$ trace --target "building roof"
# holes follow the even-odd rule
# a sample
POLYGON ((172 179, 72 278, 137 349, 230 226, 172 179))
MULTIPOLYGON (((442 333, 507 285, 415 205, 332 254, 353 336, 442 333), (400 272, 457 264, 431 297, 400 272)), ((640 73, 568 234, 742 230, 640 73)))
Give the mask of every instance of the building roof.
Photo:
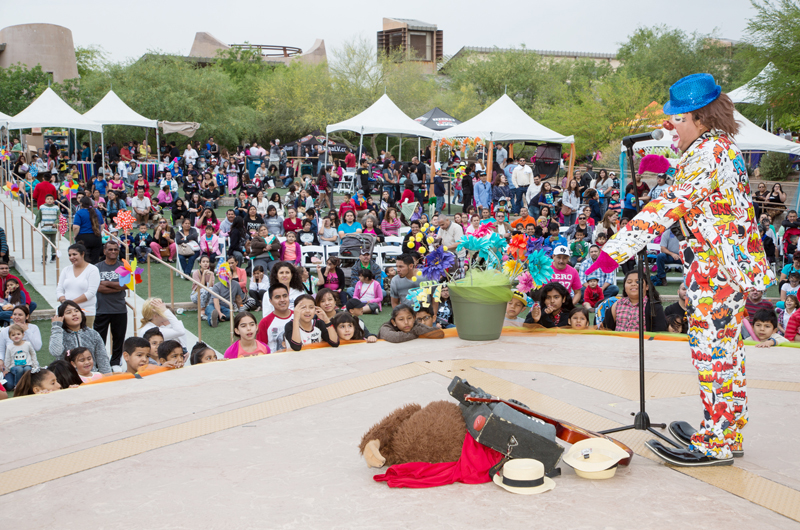
POLYGON ((434 31, 437 29, 437 25, 414 19, 396 18, 392 17, 391 19, 396 21, 401 22, 407 25, 408 29, 415 30, 434 31))
POLYGON ((594 59, 615 60, 617 57, 617 53, 588 52, 545 50, 522 48, 475 47, 471 46, 464 46, 455 54, 443 56, 442 60, 437 66, 437 70, 440 70, 446 66, 448 62, 469 52, 484 54, 494 53, 508 51, 518 51, 526 53, 533 53, 547 57, 565 57, 594 59))

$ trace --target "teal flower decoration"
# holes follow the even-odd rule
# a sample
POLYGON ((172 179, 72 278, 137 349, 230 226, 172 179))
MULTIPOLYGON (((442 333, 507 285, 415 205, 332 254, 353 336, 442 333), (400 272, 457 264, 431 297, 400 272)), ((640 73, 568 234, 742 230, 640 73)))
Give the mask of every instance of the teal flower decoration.
POLYGON ((533 288, 537 289, 548 283, 553 276, 552 259, 546 255, 545 250, 537 250, 528 255, 529 267, 529 271, 532 278, 533 288))
POLYGON ((461 238, 457 247, 457 251, 465 250, 470 253, 477 253, 480 258, 488 259, 490 255, 490 239, 486 237, 481 238, 477 238, 471 235, 466 235, 461 238))

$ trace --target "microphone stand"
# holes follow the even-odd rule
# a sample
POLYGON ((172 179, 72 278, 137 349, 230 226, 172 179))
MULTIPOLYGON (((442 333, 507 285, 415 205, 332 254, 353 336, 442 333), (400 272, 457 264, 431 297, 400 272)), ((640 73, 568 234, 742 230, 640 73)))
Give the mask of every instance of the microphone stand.
MULTIPOLYGON (((639 324, 639 377, 640 409, 638 413, 631 413, 634 417, 634 424, 600 431, 600 434, 609 434, 629 430, 637 430, 648 431, 675 447, 682 448, 672 440, 653 428, 657 427, 661 429, 667 428, 665 423, 651 423, 649 416, 646 411, 645 403, 644 334, 645 327, 644 312, 643 280, 644 276, 644 265, 646 261, 647 253, 646 246, 637 253, 637 272, 639 295, 639 312, 638 316, 639 324)), ((633 143, 626 145, 632 181, 635 187, 635 173, 633 143)), ((655 289, 650 281, 648 292, 650 303, 654 300, 652 293, 655 289)), ((638 190, 636 192, 635 207, 637 214, 640 212, 638 190)))

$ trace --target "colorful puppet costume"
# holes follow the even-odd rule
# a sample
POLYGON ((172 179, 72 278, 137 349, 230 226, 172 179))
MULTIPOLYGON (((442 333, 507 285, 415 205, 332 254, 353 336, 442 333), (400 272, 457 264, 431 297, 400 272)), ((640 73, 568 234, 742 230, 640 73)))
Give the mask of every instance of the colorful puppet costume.
POLYGON ((742 437, 740 430, 748 421, 744 356, 740 332, 745 313, 746 293, 750 290, 765 290, 775 279, 767 261, 757 227, 746 168, 740 151, 727 134, 712 130, 701 135, 685 152, 677 165, 674 183, 661 197, 647 203, 633 220, 604 246, 604 252, 617 263, 624 263, 677 221, 685 239, 681 243, 681 253, 690 306, 688 333, 693 363, 699 374, 700 392, 704 410, 704 420, 699 431, 692 436, 689 448, 715 458, 731 458, 732 451, 741 452, 742 437))

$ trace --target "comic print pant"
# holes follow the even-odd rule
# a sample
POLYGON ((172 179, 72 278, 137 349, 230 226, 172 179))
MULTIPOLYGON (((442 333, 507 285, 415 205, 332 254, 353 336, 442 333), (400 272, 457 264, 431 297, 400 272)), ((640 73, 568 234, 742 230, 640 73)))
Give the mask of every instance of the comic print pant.
POLYGON ((684 267, 691 309, 688 324, 688 332, 693 365, 698 371, 700 395, 704 410, 704 418, 699 429, 694 435, 689 449, 699 451, 716 458, 730 458, 733 450, 742 450, 742 436, 740 430, 748 422, 745 369, 745 353, 740 334, 745 312, 746 295, 731 285, 705 257, 699 248, 692 248, 683 243, 684 267))

